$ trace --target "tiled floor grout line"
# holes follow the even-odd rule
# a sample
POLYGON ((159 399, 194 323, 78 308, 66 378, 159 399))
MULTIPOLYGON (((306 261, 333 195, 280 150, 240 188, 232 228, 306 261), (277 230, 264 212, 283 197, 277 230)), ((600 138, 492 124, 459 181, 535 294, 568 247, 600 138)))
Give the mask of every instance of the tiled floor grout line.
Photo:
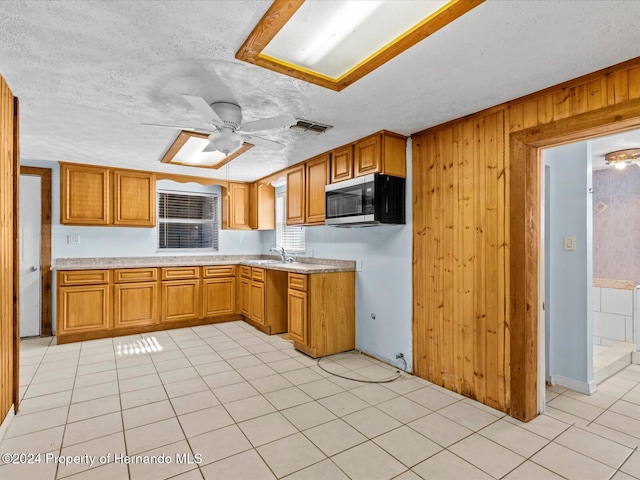
MULTIPOLYGON (((261 339, 265 345, 269 345, 276 350, 269 350, 271 351, 253 353, 245 348, 245 345, 238 343, 238 340, 247 339, 251 340, 251 337, 242 336, 239 339, 236 335, 240 336, 244 333, 240 330, 247 330, 245 329, 230 329, 226 332, 221 329, 217 329, 219 334, 206 337, 200 337, 199 332, 191 328, 184 335, 180 334, 175 336, 167 335, 167 340, 172 343, 172 347, 170 351, 174 351, 179 352, 181 356, 180 359, 184 358, 189 365, 189 368, 194 370, 196 375, 192 378, 202 381, 206 386, 206 390, 202 390, 211 394, 219 404, 214 406, 221 406, 231 419, 233 423, 240 431, 251 447, 249 449, 234 453, 223 458, 217 459, 213 462, 208 463, 207 466, 212 465, 216 463, 229 458, 235 455, 253 450, 262 460, 271 473, 275 475, 275 473, 267 461, 263 457, 258 450, 258 447, 254 447, 242 428, 240 428, 240 423, 252 420, 275 413, 282 415, 286 420, 288 422, 293 425, 295 432, 291 434, 279 438, 260 445, 260 447, 270 444, 300 433, 311 442, 312 445, 323 453, 324 458, 314 463, 306 465, 294 471, 289 472, 286 476, 294 475, 295 473, 323 462, 327 459, 337 468, 348 476, 347 472, 342 469, 337 463, 333 461, 333 457, 342 453, 356 448, 368 442, 376 444, 375 439, 400 428, 405 427, 411 428, 414 431, 421 435, 422 433, 412 428, 409 424, 420 419, 427 417, 435 413, 443 416, 444 418, 461 426, 467 428, 464 424, 460 423, 456 420, 453 420, 446 416, 439 413, 442 409, 462 403, 483 412, 484 409, 464 400, 467 398, 460 399, 450 396, 455 400, 451 403, 434 410, 406 396, 414 391, 418 391, 434 386, 433 384, 423 382, 419 388, 401 393, 391 389, 387 389, 394 395, 390 400, 377 401, 369 400, 367 394, 361 397, 352 391, 367 384, 357 385, 350 385, 343 382, 341 383, 332 381, 332 377, 320 375, 320 377, 315 380, 304 381, 300 382, 300 376, 294 384, 292 381, 290 386, 280 386, 274 390, 270 390, 266 392, 263 392, 257 389, 251 382, 262 377, 256 377, 252 378, 246 377, 239 371, 245 368, 264 366, 270 367, 270 363, 279 361, 281 360, 263 361, 260 357, 256 356, 264 353, 281 352, 289 357, 288 359, 297 360, 295 356, 291 355, 286 348, 279 348, 274 344, 277 342, 268 342, 261 339), (377 412, 387 415, 399 422, 399 425, 388 431, 379 434, 373 437, 366 435, 361 432, 360 433, 364 435, 365 439, 360 443, 353 445, 346 449, 329 456, 323 452, 315 442, 305 435, 305 431, 320 425, 339 419, 344 422, 345 422, 357 431, 360 431, 344 419, 345 416, 365 410, 370 408, 372 408, 377 412), (235 372, 243 379, 239 383, 246 383, 255 389, 257 393, 248 397, 244 397, 236 400, 232 400, 226 403, 230 403, 236 401, 240 401, 246 398, 260 397, 275 409, 275 411, 267 413, 241 421, 237 421, 226 408, 226 404, 220 401, 214 391, 214 387, 211 387, 207 381, 205 381, 204 377, 225 372, 216 372, 212 374, 204 374, 200 372, 197 367, 201 365, 206 365, 209 363, 213 363, 223 361, 231 368, 230 372, 235 372), (343 415, 334 414, 336 418, 324 421, 312 427, 309 427, 304 430, 302 430, 290 421, 282 412, 300 406, 313 403, 319 404, 325 408, 320 402, 323 398, 327 398, 336 395, 345 393, 349 393, 355 395, 367 405, 343 415), (404 398, 421 406, 427 409, 428 413, 425 414, 407 421, 399 419, 387 413, 379 407, 380 404, 398 398, 404 398), (288 406, 281 409, 277 407, 275 403, 272 403, 266 395, 275 392, 290 388, 294 388, 298 391, 310 397, 310 399, 303 402, 288 406), (309 395, 300 386, 317 381, 322 381, 326 380, 338 386, 342 390, 338 393, 333 393, 327 396, 315 398, 317 397, 309 395), (221 359, 213 361, 215 362, 192 363, 192 358, 196 356, 205 355, 207 354, 199 353, 196 349, 192 354, 184 351, 192 348, 195 349, 205 345, 216 355, 221 359), (226 358, 220 355, 215 348, 215 343, 226 343, 226 341, 235 343, 235 346, 230 346, 226 345, 222 351, 235 349, 238 348, 244 349, 247 353, 242 355, 226 358), (253 357, 261 362, 258 364, 243 365, 241 361, 229 363, 231 360, 253 357), (211 344, 207 341, 215 337, 223 337, 227 340, 224 342, 218 342, 211 344), (192 345, 197 340, 203 344, 201 345, 192 345), (198 338, 189 338, 192 336, 196 337, 198 338), (188 338, 180 338, 184 336, 188 338)), ((481 436, 488 441, 517 455, 525 459, 512 469, 501 478, 509 475, 521 466, 528 461, 530 461, 536 465, 557 474, 543 465, 533 462, 532 458, 542 450, 555 442, 558 437, 559 437, 572 427, 575 427, 583 431, 589 432, 588 427, 597 421, 603 413, 609 410, 613 404, 622 400, 624 396, 630 392, 640 384, 638 381, 632 388, 628 389, 624 387, 617 387, 626 390, 626 391, 623 395, 616 399, 614 403, 608 408, 604 408, 585 402, 580 402, 602 410, 600 414, 592 420, 587 422, 586 426, 582 424, 578 425, 574 423, 569 423, 564 419, 549 415, 549 417, 568 426, 550 440, 546 437, 540 437, 545 439, 545 444, 534 452, 530 454, 526 457, 495 441, 492 438, 486 437, 481 432, 485 429, 495 424, 505 418, 504 414, 501 416, 496 416, 495 420, 492 421, 478 430, 472 429, 472 432, 464 437, 459 439, 445 448, 441 445, 437 445, 441 450, 418 462, 421 463, 434 456, 444 451, 446 451, 468 464, 488 474, 488 472, 470 461, 450 450, 451 447, 476 434, 481 436)), ((167 385, 174 383, 190 380, 191 378, 183 379, 179 379, 176 375, 176 379, 165 383, 161 374, 162 373, 176 371, 186 367, 181 367, 174 369, 163 370, 162 372, 158 371, 158 365, 164 361, 170 362, 172 359, 166 359, 151 355, 150 362, 148 363, 129 365, 118 367, 117 357, 115 363, 116 382, 118 390, 120 412, 120 416, 122 423, 122 433, 125 443, 125 449, 127 449, 126 437, 125 432, 127 430, 124 423, 124 413, 125 409, 123 409, 122 398, 123 392, 120 389, 120 381, 125 379, 120 379, 121 370, 128 368, 133 368, 149 364, 153 365, 154 375, 157 375, 163 388, 165 394, 174 415, 174 417, 177 420, 183 435, 192 452, 193 452, 191 445, 190 439, 187 435, 179 419, 180 416, 178 414, 167 389, 167 385)), ((64 439, 67 432, 67 428, 71 407, 74 405, 78 405, 84 402, 91 401, 106 397, 111 395, 106 395, 103 397, 90 398, 81 402, 73 403, 73 396, 76 388, 78 377, 78 372, 80 368, 83 355, 82 355, 84 344, 83 342, 80 348, 74 369, 75 371, 75 375, 70 393, 71 397, 67 406, 66 404, 67 412, 66 418, 67 422, 64 426, 62 440, 58 450, 59 454, 63 448, 64 439)), ((283 371, 274 369, 275 372, 266 376, 278 376, 283 378, 285 381, 289 378, 284 375, 290 372, 295 372, 305 370, 318 374, 320 373, 313 369, 314 365, 310 365, 300 362, 299 362, 301 366, 293 370, 287 370, 283 371)), ((40 367, 45 361, 47 352, 52 345, 50 343, 41 357, 37 367, 32 375, 28 385, 23 394, 24 395, 26 394, 32 384, 31 382, 35 377, 40 367)), ((417 464, 411 467, 408 467, 398 458, 391 452, 387 452, 391 457, 396 459, 405 469, 398 475, 403 475, 413 469, 417 464)), ((618 468, 613 474, 612 476, 618 473, 623 466, 636 451, 635 447, 625 458, 618 468)), ((630 448, 626 445, 620 443, 607 437, 602 436, 592 431, 591 433, 609 441, 625 447, 630 448)), ((349 373, 357 373, 358 369, 367 368, 367 366, 352 367, 348 365, 347 369, 349 373)), ((514 426, 530 433, 534 434, 536 433, 517 424, 513 423, 514 426)), ((139 425, 133 428, 150 425, 166 420, 164 419, 142 425, 139 425)), ((128 408, 137 408, 141 406, 149 405, 157 402, 154 401, 128 408)), ((587 456, 587 454, 574 450, 570 447, 566 447, 580 455, 587 456)), ((172 398, 179 398, 183 396, 199 393, 200 392, 193 392, 184 395, 180 395, 172 398)), ((205 432, 200 433, 193 437, 218 430, 216 427, 215 429, 205 432)), ((144 376, 149 374, 143 373, 143 374, 131 377, 127 377, 127 379, 136 378, 139 376, 144 376)), ((185 415, 201 411, 202 409, 190 411, 184 414, 185 415)), ((82 365, 91 365, 95 363, 102 363, 102 361, 96 361, 82 365)), ((579 402, 581 401, 566 394, 566 397, 579 402)), ((204 476, 204 475, 199 464, 197 468, 201 475, 204 476)), ((236 383, 221 385, 220 388, 228 386, 235 385, 236 383)), ((115 345, 113 342, 112 344, 114 356, 116 356, 115 345)), ((109 415, 109 413, 94 417, 87 417, 90 418, 97 418, 105 415, 109 415)), ((87 386, 77 388, 88 388, 96 385, 95 384, 87 386)), ((128 393, 138 391, 138 389, 125 392, 124 393, 128 393)), ((131 476, 131 472, 127 466, 129 478, 131 476)), ((46 411, 47 409, 43 410, 39 410, 32 413, 38 413, 41 411, 46 411)), ((175 475, 175 476, 179 476, 187 472, 187 471, 175 475)), ((634 418, 623 414, 618 414, 630 418, 634 418)), ((377 365, 377 362, 372 362, 372 366, 377 365)), ((58 474, 58 469, 56 466, 56 478, 58 474)), ((256 345, 261 345, 253 343, 247 346, 256 345)), ((434 388, 433 390, 440 393, 439 390, 434 388)), ((94 373, 95 372, 88 372, 87 375, 94 373)), ((160 447, 153 447, 153 449, 162 448, 160 447)), ((560 396, 564 394, 564 392, 557 395, 560 396)), ((560 413, 565 411, 559 409, 560 413)), ((29 432, 23 435, 29 434, 34 432, 29 432)), ((425 437, 433 442, 430 438, 425 436, 425 437)), ((195 468, 188 471, 197 470, 195 468)), ((258 335, 252 335, 258 338, 258 335)), ((103 353, 98 353, 96 355, 100 355, 103 353)), ((42 384, 47 382, 38 382, 42 384)), ((385 384, 381 386, 386 388, 385 384)), ((493 413, 487 412, 489 414, 493 415, 493 413)), ((71 475, 73 475, 80 472, 76 472, 71 475)), ((613 430, 611 431, 615 432, 618 430, 613 430)), ((205 409, 211 407, 204 407, 205 409)), ((65 357, 63 360, 67 360, 65 357)), ((395 368, 397 367, 393 366, 391 367, 395 368)), ((100 371, 95 373, 101 373, 100 371)), ((627 403, 633 403, 632 401, 627 403)), ((86 418, 81 420, 87 420, 86 418)), ((84 441, 90 441, 89 439, 84 441)))
POLYGON ((625 458, 610 476, 607 480, 611 480, 617 473, 621 471, 621 469, 624 465, 637 450, 639 446, 635 446, 632 450, 625 458))
MULTIPOLYGON (((532 458, 545 448, 547 447, 563 434, 571 428, 575 426, 575 424, 567 424, 567 427, 551 439, 547 439, 546 437, 541 437, 546 439, 547 443, 531 454, 520 464, 504 475, 500 478, 505 478, 511 473, 522 465, 528 461, 534 463, 544 469, 549 470, 545 467, 535 462, 532 458)), ((555 472, 551 472, 563 478, 566 478, 555 472)))

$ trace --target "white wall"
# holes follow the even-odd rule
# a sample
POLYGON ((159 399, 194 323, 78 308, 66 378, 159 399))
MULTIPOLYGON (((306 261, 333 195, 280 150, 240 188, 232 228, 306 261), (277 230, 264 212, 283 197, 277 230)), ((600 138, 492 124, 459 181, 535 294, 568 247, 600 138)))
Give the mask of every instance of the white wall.
POLYGON ((549 344, 545 346, 549 351, 548 375, 569 379, 586 388, 592 380, 592 278, 592 214, 590 189, 592 184, 591 171, 591 146, 586 142, 581 142, 544 151, 545 164, 550 166, 549 199, 549 226, 550 236, 545 243, 549 262, 549 285, 546 303, 549 313, 549 344), (575 236, 577 241, 575 251, 564 251, 564 236, 575 236))
MULTIPOLYGON (((407 362, 408 370, 412 369, 412 261, 411 142, 407 142, 407 159, 406 226, 382 226, 362 228, 338 228, 326 226, 306 227, 306 249, 313 249, 313 257, 322 258, 357 260, 362 261, 362 271, 356 272, 356 348, 371 355, 399 366, 404 366, 396 360, 396 354, 402 352, 407 362), (376 318, 371 318, 372 312, 376 318)), ((263 232, 263 253, 268 253, 269 248, 275 246, 275 231, 263 232)))

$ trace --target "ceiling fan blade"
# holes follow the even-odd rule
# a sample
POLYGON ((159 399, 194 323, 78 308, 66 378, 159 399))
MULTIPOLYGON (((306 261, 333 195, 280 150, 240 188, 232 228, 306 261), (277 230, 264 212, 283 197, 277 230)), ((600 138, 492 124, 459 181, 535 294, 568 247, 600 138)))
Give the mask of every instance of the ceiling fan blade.
POLYGON ((193 106, 200 114, 205 120, 214 124, 215 125, 223 125, 224 123, 217 114, 203 98, 201 97, 183 94, 183 98, 193 106))
POLYGON ((253 121, 240 125, 239 130, 245 132, 252 132, 269 129, 288 127, 295 124, 297 122, 296 118, 289 114, 283 114, 272 117, 253 121))
POLYGON ((259 137, 248 135, 242 135, 245 141, 254 145, 255 146, 262 147, 274 151, 278 151, 285 147, 285 145, 279 143, 259 137))
POLYGON ((183 125, 158 124, 152 123, 141 123, 141 125, 146 126, 160 127, 180 129, 183 130, 197 132, 211 133, 213 130, 205 128, 185 126, 183 125))

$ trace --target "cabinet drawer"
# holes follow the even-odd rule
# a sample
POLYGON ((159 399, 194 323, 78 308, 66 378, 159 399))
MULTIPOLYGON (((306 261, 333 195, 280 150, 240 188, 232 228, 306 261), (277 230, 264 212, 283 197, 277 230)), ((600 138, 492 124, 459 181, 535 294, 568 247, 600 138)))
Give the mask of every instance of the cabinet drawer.
POLYGON ((203 277, 207 278, 218 277, 226 277, 235 276, 236 272, 236 265, 229 265, 227 266, 207 266, 203 267, 203 277))
POLYGON ((195 279, 199 278, 199 273, 200 267, 196 266, 189 267, 168 267, 162 268, 162 280, 183 279, 195 279))
POLYGON ((251 267, 245 266, 241 266, 240 269, 240 274, 242 278, 251 279, 251 267))
POLYGON ((59 271, 59 276, 58 278, 60 286, 71 285, 87 285, 104 284, 109 282, 109 270, 81 270, 79 271, 59 271))
POLYGON ((306 291, 307 289, 307 275, 292 273, 288 273, 288 288, 297 290, 306 291))
POLYGON ((252 280, 258 282, 264 282, 265 276, 265 270, 261 268, 252 268, 252 280))
POLYGON ((130 269, 119 269, 114 271, 114 283, 126 283, 139 282, 156 281, 158 277, 158 273, 156 268, 134 268, 130 269))

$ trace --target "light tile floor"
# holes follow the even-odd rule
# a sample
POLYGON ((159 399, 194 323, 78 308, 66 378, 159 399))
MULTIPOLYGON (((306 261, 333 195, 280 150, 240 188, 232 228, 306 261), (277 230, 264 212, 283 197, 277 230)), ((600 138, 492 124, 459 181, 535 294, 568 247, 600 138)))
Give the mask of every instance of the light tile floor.
MULTIPOLYGON (((277 336, 267 336, 241 321, 64 345, 50 345, 51 339, 32 339, 21 342, 21 405, 0 446, 0 453, 42 454, 40 463, 0 465, 0 479, 194 479, 253 480, 281 478, 330 480, 439 479, 640 479, 640 453, 635 450, 640 441, 640 366, 632 365, 599 386, 599 391, 591 397, 555 387, 547 389, 549 411, 527 424, 408 374, 393 383, 369 384, 345 380, 323 372, 313 360, 294 350, 289 342, 277 336), (152 461, 157 463, 123 463, 123 458, 152 461), (63 463, 50 460, 56 455, 69 460, 63 463), (95 456, 93 467, 88 462, 89 456, 95 456)), ((355 378, 378 379, 394 377, 396 369, 365 356, 347 352, 322 360, 328 370, 355 378)))

